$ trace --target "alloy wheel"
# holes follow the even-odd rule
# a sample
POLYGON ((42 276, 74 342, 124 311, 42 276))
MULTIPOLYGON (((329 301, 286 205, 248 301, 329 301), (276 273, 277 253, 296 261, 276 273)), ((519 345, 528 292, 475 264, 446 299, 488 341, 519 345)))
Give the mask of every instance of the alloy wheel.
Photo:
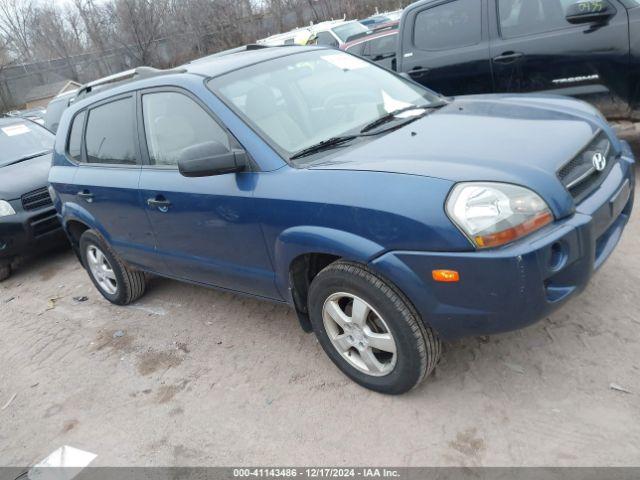
POLYGON ((115 295, 118 289, 118 283, 112 267, 109 261, 101 250, 96 245, 88 245, 86 253, 86 257, 91 274, 102 290, 108 294, 115 295))
POLYGON ((323 307, 323 323, 327 334, 334 347, 351 366, 366 374, 379 377, 387 375, 393 371, 397 360, 397 347, 391 331, 384 320, 373 307, 360 297, 347 293, 335 293, 326 300, 323 307))

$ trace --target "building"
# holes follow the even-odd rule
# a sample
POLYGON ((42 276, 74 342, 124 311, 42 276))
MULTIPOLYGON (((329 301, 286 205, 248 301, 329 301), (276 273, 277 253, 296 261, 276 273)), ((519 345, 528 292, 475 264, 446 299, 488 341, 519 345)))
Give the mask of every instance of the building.
POLYGON ((25 98, 25 103, 26 109, 41 107, 46 107, 51 100, 58 95, 67 92, 80 88, 82 85, 74 81, 66 80, 38 86, 28 91, 25 98))

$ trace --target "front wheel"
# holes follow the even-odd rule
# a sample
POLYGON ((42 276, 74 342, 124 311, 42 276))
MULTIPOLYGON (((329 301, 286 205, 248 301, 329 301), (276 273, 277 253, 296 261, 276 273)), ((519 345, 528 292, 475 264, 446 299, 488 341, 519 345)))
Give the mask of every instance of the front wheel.
POLYGON ((127 266, 98 234, 91 230, 87 230, 81 237, 79 244, 82 261, 93 283, 106 300, 117 305, 128 305, 142 296, 146 288, 146 278, 144 273, 127 266))
POLYGON ((328 266, 317 275, 311 285, 309 295, 310 315, 314 330, 322 347, 330 358, 346 375, 359 384, 372 390, 388 394, 401 394, 413 388, 432 372, 440 356, 441 343, 434 331, 423 324, 418 314, 408 300, 398 289, 363 266, 346 262, 337 262, 328 266))

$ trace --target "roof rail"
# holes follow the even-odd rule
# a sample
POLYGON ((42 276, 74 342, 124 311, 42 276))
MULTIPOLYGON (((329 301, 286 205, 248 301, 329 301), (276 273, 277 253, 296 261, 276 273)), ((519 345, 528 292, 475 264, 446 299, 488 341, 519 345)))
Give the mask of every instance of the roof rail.
POLYGON ((222 51, 196 59, 191 61, 190 64, 201 63, 214 58, 218 58, 236 53, 247 51, 259 50, 271 47, 269 45, 255 44, 249 44, 222 51))
POLYGON ((184 68, 179 68, 163 70, 145 66, 135 68, 121 72, 86 83, 78 90, 76 98, 90 93, 95 88, 115 83, 122 82, 129 80, 151 78, 157 76, 178 73, 184 73, 188 70, 184 68))

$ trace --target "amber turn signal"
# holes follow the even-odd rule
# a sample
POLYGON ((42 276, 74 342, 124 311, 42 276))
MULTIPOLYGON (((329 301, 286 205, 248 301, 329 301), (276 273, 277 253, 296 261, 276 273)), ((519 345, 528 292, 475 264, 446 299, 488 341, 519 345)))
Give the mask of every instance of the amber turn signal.
POLYGON ((451 283, 458 282, 460 278, 458 271, 448 270, 433 270, 432 273, 433 280, 438 282, 451 283))

